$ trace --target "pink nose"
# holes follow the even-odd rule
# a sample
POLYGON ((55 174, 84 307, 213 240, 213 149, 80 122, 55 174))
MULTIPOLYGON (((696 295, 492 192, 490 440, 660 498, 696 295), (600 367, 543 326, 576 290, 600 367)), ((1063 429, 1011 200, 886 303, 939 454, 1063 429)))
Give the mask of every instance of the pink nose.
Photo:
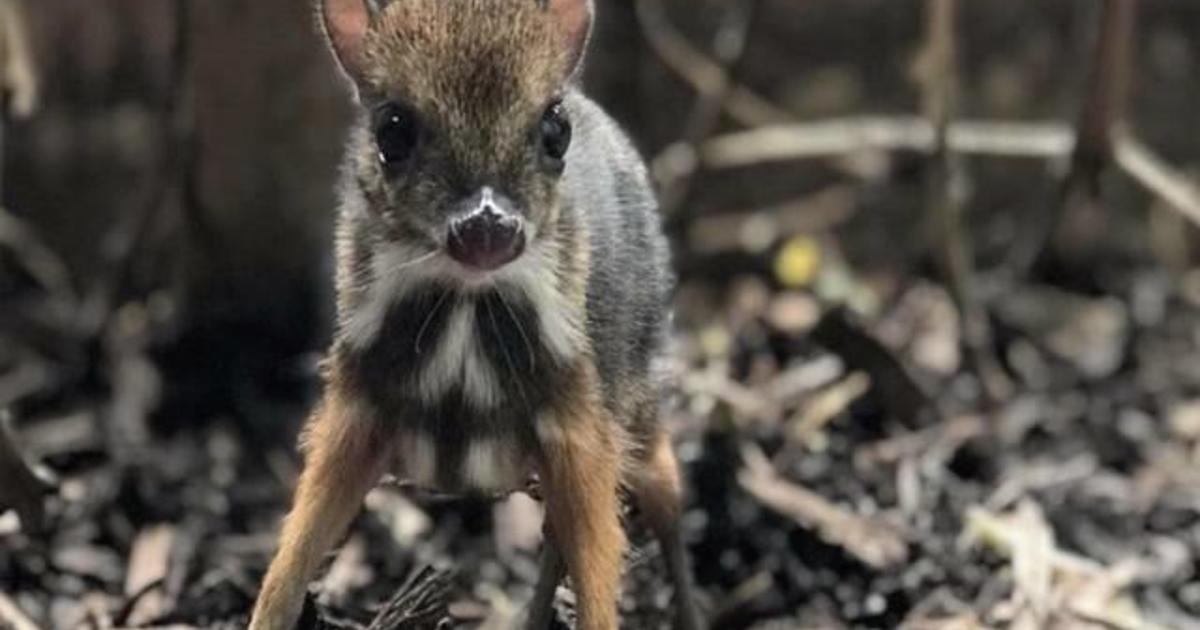
POLYGON ((494 199, 490 189, 484 189, 482 199, 478 206, 466 215, 453 219, 449 226, 447 249, 451 257, 465 266, 481 270, 494 270, 514 260, 522 253, 525 243, 523 223, 520 217, 504 210, 494 199))

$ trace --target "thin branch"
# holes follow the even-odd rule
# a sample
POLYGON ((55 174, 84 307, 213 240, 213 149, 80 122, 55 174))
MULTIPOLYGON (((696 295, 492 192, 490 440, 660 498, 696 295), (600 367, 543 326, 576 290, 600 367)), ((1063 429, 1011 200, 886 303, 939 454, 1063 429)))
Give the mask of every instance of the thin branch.
POLYGON ((957 115, 959 93, 957 30, 958 0, 926 0, 926 26, 925 75, 922 84, 924 112, 933 129, 934 141, 926 183, 928 203, 927 216, 940 268, 958 309, 962 330, 962 341, 973 370, 981 382, 987 401, 994 403, 1007 397, 1012 388, 991 351, 991 333, 986 313, 973 286, 974 265, 969 233, 962 224, 969 184, 962 159, 949 144, 950 126, 957 115))
POLYGON ((1084 103, 1076 127, 1076 144, 1072 154, 1070 168, 1062 184, 1058 203, 1040 224, 1033 225, 1037 232, 1021 241, 1027 243, 1024 256, 1015 256, 1016 268, 1023 272, 1039 260, 1074 259, 1087 256, 1105 230, 1107 214, 1100 203, 1100 177, 1113 159, 1113 131, 1123 118, 1130 85, 1132 52, 1137 0, 1105 0, 1100 17, 1100 25, 1094 47, 1084 103))
MULTIPOLYGON (((706 93, 724 81, 725 72, 720 63, 714 61, 692 45, 670 22, 660 0, 638 0, 636 6, 639 25, 646 40, 651 48, 666 66, 682 78, 698 93, 706 93)), ((738 123, 748 127, 781 122, 792 118, 786 111, 743 85, 732 84, 721 104, 729 116, 738 123)))
POLYGON ((38 472, 45 470, 35 468, 27 462, 15 439, 8 414, 0 410, 0 478, 6 480, 0 486, 0 511, 13 508, 20 517, 22 529, 27 532, 38 532, 42 530, 44 513, 43 503, 44 497, 54 489, 54 482, 38 472))
POLYGON ((925 17, 925 29, 926 47, 924 53, 924 76, 921 82, 924 115, 934 125, 937 150, 942 153, 948 153, 946 141, 948 126, 957 116, 958 86, 957 48, 955 34, 957 15, 957 0, 926 0, 925 17))
POLYGON ((49 246, 45 244, 32 227, 0 206, 0 248, 8 249, 16 260, 37 283, 50 294, 63 299, 66 303, 74 304, 76 300, 70 273, 66 264, 49 246))
POLYGON ((185 0, 176 0, 174 4, 173 27, 173 49, 171 53, 170 82, 167 88, 168 99, 164 114, 165 129, 162 139, 162 154, 167 157, 161 165, 145 201, 131 210, 106 237, 108 246, 107 266, 90 291, 82 315, 83 327, 98 332, 107 327, 128 284, 141 255, 165 206, 176 198, 184 208, 189 202, 189 172, 194 133, 194 118, 192 92, 192 69, 190 39, 190 3, 185 0))
MULTIPOLYGON (((736 84, 732 76, 743 58, 758 11, 759 0, 737 0, 730 3, 719 26, 714 45, 716 60, 700 86, 680 140, 665 149, 655 163, 659 168, 655 171, 661 187, 660 204, 662 213, 676 224, 686 218, 681 210, 687 207, 692 195, 696 170, 694 157, 697 146, 717 131, 725 103, 729 98, 736 84)), ((671 32, 669 24, 659 0, 641 0, 637 5, 644 24, 649 20, 647 33, 671 32)))
POLYGON ((942 269, 964 320, 969 320, 973 302, 968 289, 971 261, 961 223, 961 216, 966 194, 966 178, 960 158, 949 145, 949 126, 957 114, 958 88, 955 28, 957 16, 957 0, 926 0, 925 15, 926 48, 924 52, 924 76, 921 82, 924 113, 933 130, 933 149, 930 155, 926 189, 928 200, 927 216, 942 269))
MULTIPOLYGON (((907 151, 932 154, 937 144, 937 134, 929 120, 916 116, 876 116, 866 115, 831 119, 823 121, 765 126, 746 131, 735 132, 711 138, 699 148, 700 163, 708 170, 733 169, 787 161, 822 159, 840 159, 861 153, 907 151)), ((1071 126, 1059 122, 1017 123, 989 121, 957 121, 947 124, 945 137, 947 149, 963 155, 1024 159, 1061 159, 1070 156, 1076 136, 1071 126)))
POLYGON ((1095 47, 1085 103, 1077 125, 1077 143, 1074 154, 1071 178, 1094 182, 1100 171, 1109 161, 1113 153, 1113 129, 1124 116, 1130 81, 1130 73, 1136 6, 1137 0, 1105 0, 1100 27, 1095 47))
POLYGON ((0 66, 0 82, 6 101, 6 113, 16 119, 27 118, 35 112, 39 98, 39 82, 29 41, 25 9, 21 0, 1 0, 0 5, 0 39, 3 43, 3 48, 0 66))
MULTIPOLYGON (((838 160, 864 153, 911 152, 929 154, 936 149, 936 134, 929 120, 913 116, 866 116, 839 118, 815 122, 774 125, 709 138, 699 149, 700 162, 708 171, 729 170, 785 162, 811 160, 838 160)), ((977 120, 961 120, 946 125, 946 149, 967 156, 1002 159, 1061 160, 1070 158, 1076 145, 1076 131, 1071 125, 1061 122, 1012 122, 977 120)), ((1200 186, 1156 154, 1131 132, 1121 131, 1113 135, 1114 157, 1118 166, 1150 193, 1166 202, 1200 228, 1200 186)))
POLYGON ((1189 180, 1186 175, 1156 155, 1141 141, 1127 132, 1120 132, 1116 140, 1114 155, 1117 165, 1129 176, 1152 194, 1165 202, 1194 224, 1200 228, 1200 186, 1189 180))
POLYGON ((392 630, 402 628, 440 628, 448 616, 447 602, 453 582, 453 576, 451 572, 425 567, 400 588, 378 613, 366 630, 392 630))
MULTIPOLYGON (((8 117, 25 118, 34 113, 38 98, 38 83, 27 33, 27 22, 22 3, 17 0, 0 0, 0 99, 4 104, 0 117, 0 159, 4 155, 8 117)), ((3 208, 4 187, 2 161, 0 160, 0 246, 10 250, 18 263, 25 268, 32 278, 51 294, 73 300, 73 291, 67 267, 52 249, 40 239, 33 228, 3 208)))

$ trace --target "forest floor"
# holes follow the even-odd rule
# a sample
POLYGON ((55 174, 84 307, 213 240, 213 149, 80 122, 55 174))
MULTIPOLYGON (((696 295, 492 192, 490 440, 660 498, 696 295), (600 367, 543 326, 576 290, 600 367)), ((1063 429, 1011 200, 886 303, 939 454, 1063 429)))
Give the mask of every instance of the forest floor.
MULTIPOLYGON (((671 394, 663 418, 675 438, 688 489, 683 526, 705 617, 713 630, 887 629, 928 630, 1200 630, 1200 280, 1190 222, 1120 187, 1092 241, 1158 240, 1133 257, 1116 246, 1065 265, 973 276, 991 334, 984 346, 968 353, 956 301, 932 276, 919 218, 930 157, 908 146, 885 158, 870 150, 799 169, 790 163, 767 163, 761 179, 740 168, 700 173, 670 220, 681 272, 671 394), (731 222, 717 211, 764 207, 731 222), (799 202, 779 206, 777 196, 802 192, 799 202)), ((53 261, 27 237, 0 223, 10 238, 0 249, 0 426, 0 490, 0 629, 243 628, 299 469, 294 437, 315 395, 317 360, 309 348, 280 356, 281 339, 309 322, 279 304, 247 304, 262 321, 227 325, 200 304, 172 301, 169 287, 140 287, 119 256, 110 279, 100 263, 96 294, 63 300, 71 285, 53 265, 24 270, 19 259, 53 261), (21 454, 46 474, 44 486, 6 466, 5 438, 10 429, 21 454)), ((540 506, 521 494, 497 503, 417 497, 389 485, 372 491, 352 530, 312 589, 301 628, 396 629, 513 628, 537 578, 540 506)), ((794 19, 773 14, 765 26, 785 26, 734 69, 760 71, 751 84, 807 96, 813 117, 840 111, 910 111, 916 94, 899 74, 909 44, 887 20, 908 14, 902 3, 828 3, 794 19)), ((1058 41, 1073 41, 1075 3, 973 3, 964 73, 995 93, 996 107, 972 101, 980 115, 1058 116, 1055 97, 1087 74, 1058 41)), ((1149 13, 1139 44, 1154 63, 1135 92, 1148 138, 1195 162, 1187 122, 1194 111, 1190 48, 1193 7, 1178 2, 1149 13)), ((1024 225, 1044 218, 1059 181, 1041 161, 1022 165, 1008 156, 967 164, 976 175, 966 223, 982 264, 1026 241, 1024 225)), ((625 629, 669 629, 671 593, 657 546, 630 512, 631 541, 621 607, 625 629)), ((692 92, 654 73, 639 88, 624 61, 613 65, 622 97, 645 105, 645 126, 672 140, 688 106, 647 94, 652 86, 692 92)), ((53 130, 54 146, 84 128, 108 132, 125 114, 53 130)), ((55 213, 69 223, 93 214, 93 198, 55 213)), ((572 623, 572 595, 563 587, 558 599, 560 629, 572 623)), ((737 3, 680 3, 679 12, 702 14, 737 3)), ((85 159, 63 150, 63 161, 126 167, 117 159, 85 159)), ((59 72, 67 94, 84 93, 74 72, 59 72)), ((100 187, 142 190, 129 173, 100 187)), ((66 177, 42 175, 57 201, 66 177)), ((75 29, 72 38, 61 63, 77 66, 75 29)), ((80 239, 113 248, 89 228, 80 239)), ((250 232, 255 248, 276 236, 250 232)), ((277 128, 278 110, 256 113, 277 128)), ((307 174, 289 161, 279 172, 307 174)), ((217 138, 244 133, 240 122, 217 138)), ((203 180, 190 172, 163 179, 203 180)))
MULTIPOLYGON (((676 384, 667 414, 689 485, 685 529, 706 616, 714 630, 816 628, 972 629, 977 628, 1200 629, 1200 277, 1146 269, 1113 273, 1087 293, 1048 282, 1019 284, 990 304, 994 353, 1011 383, 1000 401, 988 403, 963 352, 955 304, 940 286, 918 278, 903 281, 864 315, 826 306, 810 292, 782 290, 773 282, 747 276, 719 290, 685 282, 678 299, 685 317, 674 348, 676 384)), ((155 360, 136 354, 110 370, 109 387, 73 395, 15 423, 22 449, 56 474, 40 533, 25 531, 15 513, 0 514, 0 627, 99 628, 145 626, 234 627, 244 623, 298 468, 290 440, 264 440, 248 418, 217 416, 207 422, 161 431, 120 425, 116 418, 152 408, 163 379, 155 360)), ((523 495, 498 503, 418 499, 388 486, 376 490, 312 596, 302 627, 360 627, 384 610, 392 615, 375 628, 511 627, 531 593, 536 573, 541 508, 523 495)), ((622 606, 625 628, 670 628, 670 593, 655 545, 630 513, 633 534, 622 606)), ((311 391, 284 406, 293 433, 311 391)), ((571 594, 560 588, 560 618, 571 618, 571 594)))

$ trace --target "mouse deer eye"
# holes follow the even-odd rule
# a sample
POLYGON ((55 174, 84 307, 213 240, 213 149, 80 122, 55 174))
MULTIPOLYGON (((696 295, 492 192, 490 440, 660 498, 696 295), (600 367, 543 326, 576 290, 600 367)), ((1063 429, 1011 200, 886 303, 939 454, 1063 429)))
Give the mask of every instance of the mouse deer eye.
POLYGON ((376 117, 375 136, 380 162, 387 166, 395 166, 407 160, 415 150, 418 141, 419 131, 418 124, 414 116, 402 107, 393 103, 381 107, 376 117))
POLYGON ((561 162, 568 150, 572 136, 572 128, 563 103, 559 100, 551 104, 545 111, 539 124, 539 129, 542 147, 548 157, 556 162, 561 162))

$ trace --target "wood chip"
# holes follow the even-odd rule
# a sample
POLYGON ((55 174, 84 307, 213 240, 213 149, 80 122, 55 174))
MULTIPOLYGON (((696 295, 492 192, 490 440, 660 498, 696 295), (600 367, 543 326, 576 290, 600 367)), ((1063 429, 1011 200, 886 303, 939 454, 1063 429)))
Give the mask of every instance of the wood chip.
POLYGON ((1052 569, 1053 553, 1056 548, 1054 535, 1039 505, 1030 500, 1020 502, 1013 520, 1012 551, 1015 584, 1034 614, 1034 618, 1041 623, 1045 619, 1051 606, 1052 569))
POLYGON ((802 444, 807 444, 813 437, 821 432, 828 423, 842 413, 856 400, 868 392, 871 385, 870 377, 861 372, 854 372, 839 382, 815 394, 811 399, 790 422, 792 438, 802 444))
POLYGON ((352 591, 369 583, 374 573, 367 562, 367 544, 362 535, 355 534, 351 537, 338 551, 322 583, 321 596, 322 603, 343 606, 348 602, 352 591))
POLYGON ((432 527, 432 522, 426 512, 402 494, 390 488, 379 487, 371 490, 366 497, 365 503, 368 510, 374 514, 390 529, 393 539, 402 548, 412 548, 419 538, 432 527))
POLYGON ((510 557, 519 551, 535 551, 541 543, 542 535, 543 511, 539 503, 525 493, 515 493, 493 506, 494 522, 494 536, 498 553, 502 557, 510 557))
POLYGON ((175 528, 170 525, 158 525, 142 529, 134 540, 129 557, 124 587, 126 597, 135 598, 124 621, 128 626, 139 626, 151 622, 168 611, 164 585, 171 563, 171 549, 175 539, 175 528))

